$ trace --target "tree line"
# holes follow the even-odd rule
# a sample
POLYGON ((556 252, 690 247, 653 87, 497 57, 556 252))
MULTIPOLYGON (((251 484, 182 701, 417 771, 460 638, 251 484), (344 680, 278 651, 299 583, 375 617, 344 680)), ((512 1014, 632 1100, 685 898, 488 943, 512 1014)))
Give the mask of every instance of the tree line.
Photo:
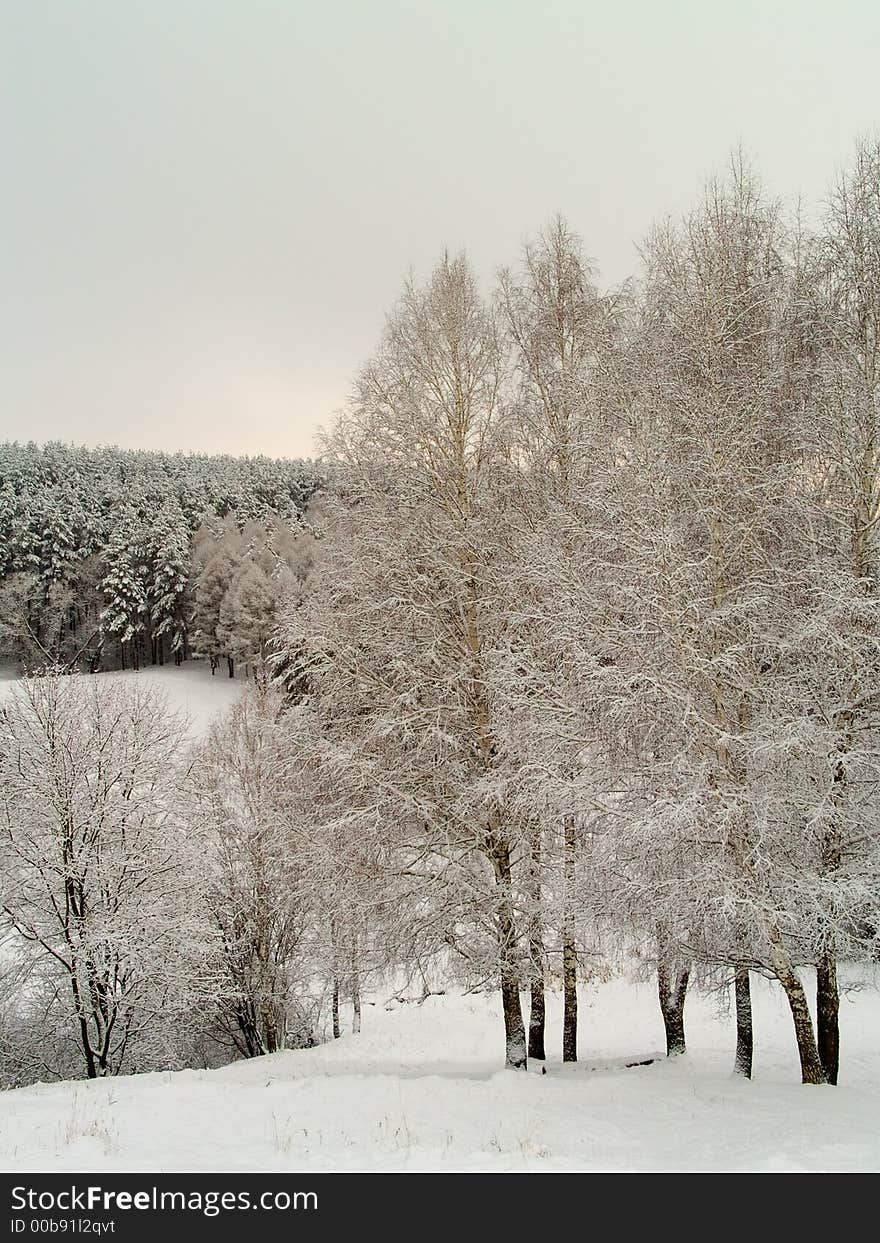
POLYGON ((231 527, 248 531, 238 557, 260 565, 270 577, 285 563, 284 533, 296 527, 319 478, 313 464, 297 461, 82 448, 58 443, 43 446, 0 443, 0 655, 27 668, 114 669, 177 661, 215 650, 218 642, 196 610, 197 579, 211 543, 231 542, 231 527))
POLYGON ((880 523, 880 142, 864 140, 833 188, 815 229, 768 195, 741 154, 683 218, 658 224, 644 241, 639 277, 623 289, 601 293, 580 241, 562 218, 553 221, 484 297, 465 256, 445 256, 425 283, 409 281, 326 447, 336 471, 309 591, 281 617, 280 646, 294 654, 305 695, 291 715, 296 747, 312 773, 314 807, 345 858, 374 853, 399 886, 394 906, 414 952, 452 950, 474 978, 500 983, 508 1066, 544 1056, 544 989, 550 972, 564 989, 563 1059, 577 1058, 577 982, 610 957, 635 954, 656 970, 669 1054, 685 1049, 683 1012, 689 982, 735 984, 739 1071, 751 1073, 751 973, 778 980, 789 1005, 804 1082, 836 1083, 839 1069, 839 961, 876 958, 878 930, 878 527, 880 523), (814 1014, 805 993, 803 968, 815 968, 814 1014))

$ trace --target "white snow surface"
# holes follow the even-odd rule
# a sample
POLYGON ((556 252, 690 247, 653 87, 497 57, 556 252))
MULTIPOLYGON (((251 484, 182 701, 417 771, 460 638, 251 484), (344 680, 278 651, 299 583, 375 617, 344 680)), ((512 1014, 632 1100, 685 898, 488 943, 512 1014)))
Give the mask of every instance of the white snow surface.
POLYGON ((289 1051, 209 1071, 189 1071, 33 1086, 0 1095, 0 1163, 5 1171, 387 1171, 872 1171, 880 1169, 880 1004, 877 976, 860 972, 864 987, 846 992, 842 1004, 842 1074, 839 1088, 801 1086, 790 1018, 778 987, 755 980, 755 1078, 750 1082, 732 1077, 734 1020, 719 1011, 719 997, 692 993, 685 1007, 689 1054, 670 1061, 663 1056, 662 1026, 654 988, 618 977, 582 991, 580 1062, 564 1068, 560 1062, 561 1003, 557 994, 548 997, 548 1073, 534 1062, 527 1073, 504 1070, 500 1004, 497 994, 432 996, 421 1003, 387 1005, 380 996, 365 1008, 363 1032, 310 1050, 289 1051), (654 1064, 629 1068, 624 1064, 654 1056, 654 1064))
MULTIPOLYGON (((103 682, 125 682, 153 687, 166 695, 169 706, 187 720, 189 734, 194 739, 203 736, 217 716, 230 707, 241 693, 244 682, 239 679, 230 679, 227 674, 225 662, 212 677, 209 663, 204 661, 189 661, 182 665, 148 666, 139 671, 113 671, 84 676, 103 682)), ((0 670, 0 701, 14 690, 19 677, 8 666, 0 670)))

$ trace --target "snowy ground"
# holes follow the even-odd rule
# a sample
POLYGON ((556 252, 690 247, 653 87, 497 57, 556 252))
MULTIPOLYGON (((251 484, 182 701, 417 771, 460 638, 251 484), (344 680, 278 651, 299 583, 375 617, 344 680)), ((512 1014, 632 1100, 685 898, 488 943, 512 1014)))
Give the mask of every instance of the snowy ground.
MULTIPOLYGON (((849 994, 842 1005, 843 1067, 840 1088, 800 1086, 789 1019, 778 991, 761 981, 755 986, 756 1056, 753 1082, 732 1079, 733 1026, 714 999, 692 995, 687 1003, 688 1055, 671 1063, 662 1058, 662 1028, 653 989, 616 980, 585 990, 581 1005, 581 1063, 564 1069, 554 1057, 545 1076, 535 1064, 527 1074, 500 1070, 500 1015, 497 995, 449 996, 386 1009, 381 1000, 365 1009, 363 1032, 316 1049, 274 1055, 212 1071, 186 1071, 98 1081, 34 1086, 0 1095, 0 1161, 5 1170, 228 1171, 487 1171, 646 1170, 863 1171, 880 1169, 880 997, 876 976, 864 990, 849 994), (653 1065, 627 1068, 625 1062, 659 1056, 653 1065)), ((560 1041, 560 1004, 555 996, 549 1006, 549 1041, 555 1049, 560 1041)))
MULTIPOLYGON (((208 662, 190 661, 181 666, 148 667, 136 672, 105 672, 93 676, 100 681, 130 681, 153 686, 165 692, 170 707, 188 718, 191 736, 198 737, 205 733, 213 719, 232 704, 239 695, 244 684, 241 680, 227 678, 225 666, 212 676, 208 662)), ((18 677, 6 666, 0 670, 0 700, 14 688, 18 677)))

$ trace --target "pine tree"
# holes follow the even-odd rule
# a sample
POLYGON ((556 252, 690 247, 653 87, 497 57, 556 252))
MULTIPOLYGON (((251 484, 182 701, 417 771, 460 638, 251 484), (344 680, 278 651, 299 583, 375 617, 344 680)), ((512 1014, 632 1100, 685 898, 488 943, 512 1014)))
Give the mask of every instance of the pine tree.
POLYGON ((155 662, 164 663, 164 644, 166 636, 177 663, 185 657, 187 648, 189 601, 190 553, 190 536, 180 506, 175 502, 166 502, 158 518, 156 526, 150 568, 148 594, 155 662))
POLYGON ((139 641, 146 628, 149 610, 147 579, 147 561, 136 514, 123 510, 117 513, 116 520, 105 555, 105 572, 101 583, 105 604, 101 616, 102 632, 106 638, 116 640, 120 645, 124 669, 126 651, 130 651, 134 669, 139 667, 139 641))

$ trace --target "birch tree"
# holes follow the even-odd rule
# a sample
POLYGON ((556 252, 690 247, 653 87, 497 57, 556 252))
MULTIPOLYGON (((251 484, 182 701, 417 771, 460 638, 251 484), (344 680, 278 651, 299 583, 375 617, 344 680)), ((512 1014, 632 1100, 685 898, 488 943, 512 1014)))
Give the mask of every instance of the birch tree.
MULTIPOLYGON (((501 273, 499 299, 503 319, 512 343, 518 381, 514 402, 514 440, 522 472, 519 528, 522 563, 516 591, 529 605, 514 647, 515 669, 509 691, 524 712, 524 763, 534 759, 537 734, 546 740, 548 763, 556 753, 556 785, 572 787, 584 767, 601 767, 597 747, 589 754, 582 745, 585 735, 595 735, 596 712, 590 729, 590 703, 570 697, 574 687, 564 659, 573 646, 580 652, 596 651, 602 595, 592 551, 608 516, 603 504, 616 451, 606 373, 619 310, 618 299, 600 297, 579 240, 559 216, 536 241, 525 246, 519 270, 501 273), (568 709, 562 716, 554 709, 561 699, 568 709)), ((575 801, 560 813, 558 832, 562 847, 560 930, 564 1004, 563 1061, 577 1060, 577 910, 584 902, 577 890, 577 842, 585 811, 575 801)), ((533 926, 541 924, 541 878, 548 862, 540 819, 533 816, 532 869, 533 926)), ((536 1048, 541 1044, 543 1003, 540 934, 532 934, 532 1010, 539 1018, 529 1029, 536 1048)), ((528 780, 523 790, 527 801, 546 802, 528 780)))
POLYGON ((880 827, 873 812, 880 702, 877 697, 880 594, 878 551, 880 536, 880 139, 860 139, 850 166, 841 174, 830 197, 816 264, 821 290, 813 306, 821 346, 812 403, 815 420, 813 473, 804 490, 814 502, 813 525, 817 573, 823 576, 824 623, 822 652, 814 651, 811 694, 825 728, 817 743, 826 761, 812 778, 822 800, 817 806, 814 866, 822 879, 823 895, 811 908, 816 937, 818 1050, 829 1082, 837 1083, 840 1057, 838 959, 841 950, 862 953, 853 942, 853 930, 873 924, 867 911, 873 904, 880 827))
POLYGON ((643 810, 629 824, 640 842, 634 856, 652 860, 653 903, 681 947, 725 943, 736 966, 749 966, 736 955, 754 953, 783 985, 792 1013, 804 1082, 823 1082, 825 1077, 798 967, 803 951, 798 890, 790 857, 803 857, 803 820, 791 822, 795 735, 784 727, 787 703, 798 678, 792 619, 810 614, 808 557, 797 483, 807 474, 799 388, 793 383, 787 350, 791 268, 779 208, 767 200, 744 161, 735 159, 727 182, 710 182, 699 208, 680 224, 657 229, 646 247, 647 276, 642 329, 643 364, 632 439, 630 523, 622 537, 637 573, 620 602, 629 647, 641 667, 628 682, 652 760, 643 810))
POLYGON ((381 822, 406 871, 419 872, 422 883, 473 889, 470 909, 490 924, 494 943, 494 969, 500 979, 508 1066, 526 1066, 526 1040, 519 995, 520 939, 515 897, 515 831, 505 801, 503 733, 493 690, 494 660, 504 626, 504 594, 494 576, 505 535, 503 499, 507 457, 500 397, 504 380, 504 352, 492 314, 482 302, 466 259, 445 257, 424 286, 409 282, 387 325, 379 351, 359 377, 352 404, 337 427, 330 446, 342 471, 343 493, 322 539, 322 575, 312 594, 286 619, 285 646, 307 654, 327 764, 346 765, 348 782, 360 791, 351 813, 364 824, 381 822))

